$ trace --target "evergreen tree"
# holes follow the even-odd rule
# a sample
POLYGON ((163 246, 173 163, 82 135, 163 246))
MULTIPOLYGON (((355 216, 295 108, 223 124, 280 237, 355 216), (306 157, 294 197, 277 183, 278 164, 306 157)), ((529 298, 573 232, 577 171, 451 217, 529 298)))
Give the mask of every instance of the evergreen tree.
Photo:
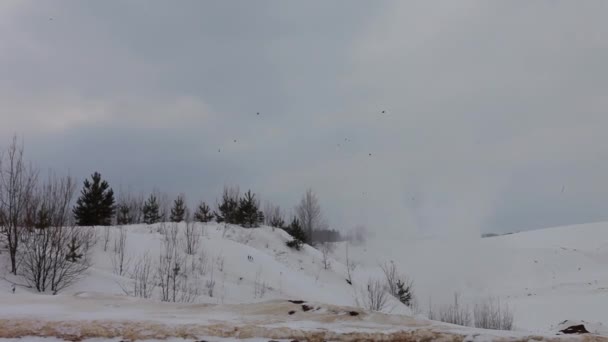
POLYGON ((51 225, 51 219, 50 212, 47 206, 48 205, 42 204, 38 210, 36 214, 35 222, 34 227, 38 229, 42 229, 47 228, 51 225))
POLYGON ((82 243, 77 240, 76 237, 72 237, 72 238, 68 243, 67 248, 68 246, 68 252, 66 255, 67 260, 72 262, 76 262, 78 259, 82 258, 83 254, 80 251, 80 250, 82 243))
POLYGON ((159 222, 161 218, 159 211, 159 204, 157 198, 154 194, 151 194, 144 204, 143 209, 144 223, 149 224, 153 224, 159 222))
POLYGON ((225 187, 222 198, 222 202, 218 205, 218 211, 215 211, 214 214, 218 223, 224 222, 231 224, 239 224, 238 212, 239 206, 239 199, 238 192, 225 187))
POLYGON ((131 215, 129 206, 125 203, 122 203, 118 205, 117 216, 117 224, 120 225, 132 224, 132 215, 131 215))
POLYGON ((283 228, 285 225, 285 223, 282 217, 280 216, 274 216, 276 217, 272 217, 269 223, 270 226, 272 227, 283 228))
POLYGON ((171 213, 170 218, 171 222, 181 222, 185 220, 186 218, 186 211, 187 209, 184 201, 183 196, 179 195, 176 199, 172 208, 171 209, 171 213))
POLYGON ((410 283, 407 284, 400 279, 398 279, 397 282, 397 289, 398 299, 404 304, 409 307, 411 305, 412 295, 412 284, 410 283))
POLYGON ((213 215, 210 208, 205 202, 201 202, 196 211, 194 216, 194 220, 198 222, 209 222, 213 219, 213 215))
POLYGON ((258 207, 258 203, 256 199, 254 194, 249 190, 240 200, 238 209, 237 220, 237 224, 240 224, 244 227, 258 227, 260 222, 263 222, 263 215, 258 207), (262 219, 262 221, 259 220, 262 219))
POLYGON ((97 171, 91 175, 92 182, 85 178, 83 189, 81 191, 81 195, 78 199, 76 205, 73 209, 74 216, 78 225, 83 226, 87 226, 100 225, 104 226, 111 225, 111 221, 115 210, 114 202, 114 195, 113 191, 105 180, 102 181, 101 176, 97 171))
POLYGON ((300 223, 298 219, 294 217, 291 223, 285 230, 292 236, 292 240, 287 242, 287 246, 291 248, 295 248, 296 250, 300 250, 303 244, 307 239, 306 234, 302 228, 300 223))

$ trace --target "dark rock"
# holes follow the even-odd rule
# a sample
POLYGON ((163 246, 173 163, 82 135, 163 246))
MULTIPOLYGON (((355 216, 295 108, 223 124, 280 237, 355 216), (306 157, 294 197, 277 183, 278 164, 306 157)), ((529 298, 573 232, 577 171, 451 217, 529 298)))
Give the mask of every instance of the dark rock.
POLYGON ((289 311, 288 314, 291 315, 295 314, 295 311, 291 310, 293 311, 289 311))
POLYGON ((296 304, 302 304, 306 302, 302 300, 301 300, 287 300, 291 303, 296 304))
POLYGON ((359 314, 358 312, 354 311, 350 311, 349 314, 351 316, 358 316, 359 314))
POLYGON ((309 311, 313 308, 309 306, 304 304, 303 306, 302 304, 302 310, 305 312, 309 311))
POLYGON ((588 332, 583 324, 578 324, 580 325, 574 325, 569 327, 565 329, 560 331, 561 332, 565 334, 585 334, 590 333, 588 332))

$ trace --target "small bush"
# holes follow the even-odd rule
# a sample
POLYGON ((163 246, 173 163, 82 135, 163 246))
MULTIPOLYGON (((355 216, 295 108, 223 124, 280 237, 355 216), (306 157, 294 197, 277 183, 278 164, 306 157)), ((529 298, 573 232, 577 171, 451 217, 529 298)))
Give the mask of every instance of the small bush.
POLYGON ((303 244, 303 242, 299 240, 295 239, 292 240, 287 242, 286 241, 286 245, 291 248, 293 248, 299 251, 301 248, 303 244))
POLYGON ((479 303, 475 304, 473 312, 474 325, 478 328, 501 330, 512 330, 513 326, 513 314, 509 309, 507 305, 501 305, 500 300, 494 297, 490 297, 483 300, 479 303))
POLYGON ((366 290, 364 293, 363 303, 365 307, 369 310, 374 311, 382 311, 385 307, 387 303, 388 298, 386 288, 382 281, 378 280, 374 280, 370 278, 367 284, 366 290))
POLYGON ((460 296, 457 292, 454 295, 454 302, 450 304, 441 306, 438 311, 439 312, 434 312, 432 308, 429 309, 429 319, 434 320, 438 320, 443 322, 465 326, 471 326, 471 315, 468 306, 460 304, 460 296))

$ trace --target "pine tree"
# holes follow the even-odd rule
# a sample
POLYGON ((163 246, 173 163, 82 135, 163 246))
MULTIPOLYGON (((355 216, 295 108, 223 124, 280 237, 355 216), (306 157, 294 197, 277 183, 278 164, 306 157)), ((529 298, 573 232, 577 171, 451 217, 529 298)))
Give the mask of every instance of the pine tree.
POLYGON ((412 284, 410 283, 407 284, 400 279, 398 279, 397 282, 397 289, 398 299, 404 304, 409 307, 411 305, 412 295, 412 284))
POLYGON ((81 191, 81 195, 78 199, 73 211, 77 224, 81 226, 87 226, 100 225, 104 226, 111 225, 111 220, 115 211, 113 190, 109 186, 107 181, 101 179, 101 176, 97 171, 91 175, 92 182, 85 178, 83 189, 81 191))
POLYGON ((66 254, 66 258, 68 261, 75 262, 79 259, 82 258, 83 254, 79 252, 79 251, 81 247, 81 243, 77 241, 76 237, 72 237, 72 238, 68 243, 67 248, 68 246, 68 253, 66 254))
POLYGON ((170 218, 171 222, 181 222, 185 220, 186 216, 186 211, 187 209, 183 198, 180 194, 180 196, 178 196, 174 202, 174 206, 171 209, 171 213, 170 218))
POLYGON ((159 211, 159 204, 157 198, 154 194, 151 194, 149 198, 146 201, 143 207, 144 223, 149 224, 153 224, 159 222, 161 218, 159 211))
POLYGON ((249 190, 240 200, 238 209, 237 220, 237 224, 240 224, 244 227, 258 227, 260 222, 263 222, 263 215, 264 214, 260 215, 261 211, 259 211, 258 204, 254 194, 249 190), (262 218, 262 221, 259 220, 262 218))
POLYGON ((302 228, 300 223, 298 219, 294 217, 291 223, 285 230, 292 236, 292 240, 287 242, 287 246, 291 248, 295 248, 296 250, 300 250, 303 244, 307 239, 306 234, 302 228))
POLYGON ((269 223, 270 226, 273 227, 282 228, 285 226, 285 222, 282 217, 278 216, 274 216, 276 217, 272 217, 269 223))
POLYGON ((51 224, 52 223, 51 221, 50 212, 46 205, 42 204, 36 213, 35 224, 34 223, 35 228, 40 229, 48 228, 51 224))
POLYGON ((205 202, 201 202, 197 209, 194 216, 194 220, 198 222, 202 222, 204 223, 209 222, 213 219, 213 215, 210 208, 205 202))
POLYGON ((117 224, 120 225, 132 224, 132 215, 131 215, 129 206, 125 203, 122 203, 118 205, 117 216, 117 224))
POLYGON ((231 224, 239 224, 238 212, 239 206, 239 197, 237 191, 225 188, 222 198, 222 202, 218 205, 218 211, 215 211, 214 214, 218 223, 224 222, 231 224))

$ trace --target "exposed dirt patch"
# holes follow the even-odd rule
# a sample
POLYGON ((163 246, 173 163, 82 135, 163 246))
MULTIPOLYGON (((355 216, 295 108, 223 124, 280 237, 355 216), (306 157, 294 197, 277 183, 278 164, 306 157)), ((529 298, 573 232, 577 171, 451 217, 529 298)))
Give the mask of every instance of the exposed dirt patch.
MULTIPOLYGON (((246 325, 209 324, 211 325, 189 324, 174 326, 148 321, 140 322, 118 321, 53 321, 17 320, 6 319, 0 321, 0 338, 21 338, 30 336, 45 337, 54 337, 72 341, 80 341, 90 338, 99 338, 104 339, 119 338, 130 341, 146 339, 163 340, 172 337, 194 340, 199 336, 214 336, 226 338, 255 338, 282 339, 317 342, 326 341, 434 341, 464 341, 466 337, 463 333, 436 331, 431 327, 389 333, 375 332, 347 332, 343 333, 326 330, 306 331, 283 327, 269 327, 244 324, 246 325)), ((567 340, 565 336, 550 338, 539 336, 527 336, 519 338, 492 338, 496 341, 568 341, 573 339, 571 334, 567 340)), ((608 341, 607 338, 589 335, 577 337, 578 341, 608 341)))

